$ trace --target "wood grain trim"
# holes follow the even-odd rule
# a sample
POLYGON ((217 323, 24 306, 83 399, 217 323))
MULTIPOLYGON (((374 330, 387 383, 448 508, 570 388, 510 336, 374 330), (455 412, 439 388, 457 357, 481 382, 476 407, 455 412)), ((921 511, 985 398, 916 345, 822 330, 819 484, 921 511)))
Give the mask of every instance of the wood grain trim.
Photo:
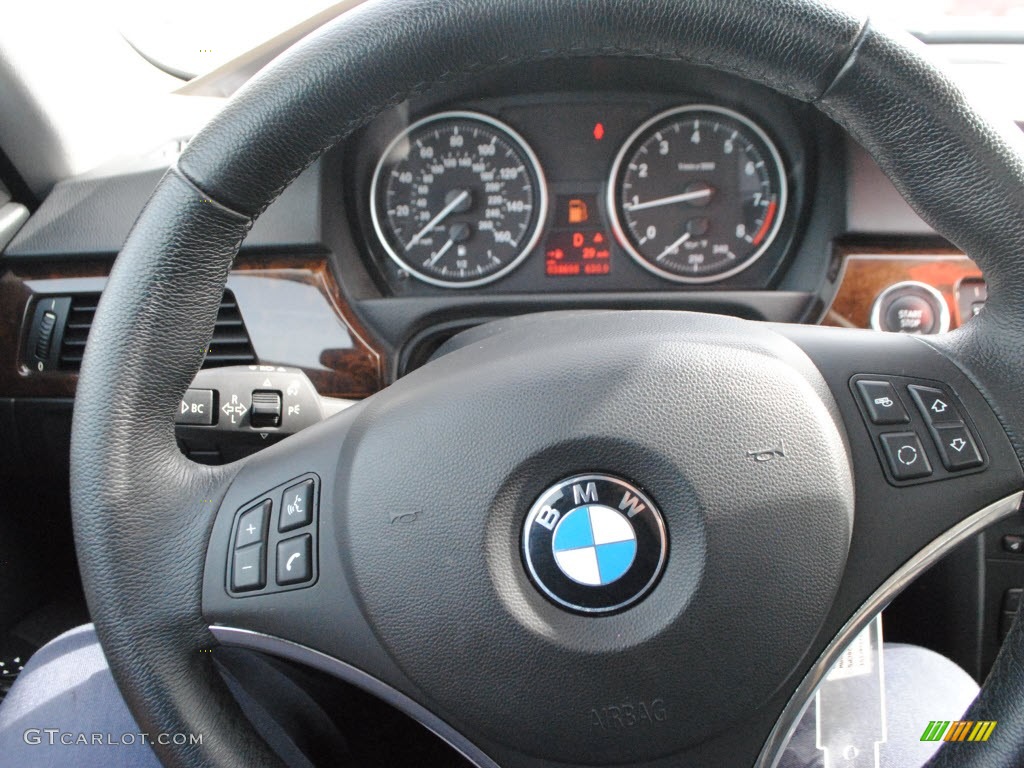
MULTIPOLYGON (((235 264, 228 281, 258 353, 269 348, 280 352, 262 363, 303 368, 321 395, 357 399, 369 396, 384 386, 385 353, 352 312, 324 257, 290 256, 247 257, 235 264), (268 334, 255 320, 270 307, 277 311, 272 331, 283 339, 303 339, 303 345, 290 345, 297 350, 289 353, 289 345, 267 338, 268 334), (303 307, 282 306, 280 301, 302 293, 303 307), (316 317, 331 327, 307 327, 305 319, 316 317), (320 337, 333 342, 319 350, 314 346, 320 337)), ((9 263, 0 274, 0 397, 73 397, 78 374, 57 371, 40 373, 25 365, 23 351, 28 330, 26 320, 37 299, 44 296, 99 291, 111 266, 107 261, 9 263)))
POLYGON ((956 290, 965 279, 978 279, 982 277, 981 269, 969 258, 959 251, 933 250, 914 252, 873 248, 869 250, 848 250, 840 252, 842 262, 838 290, 822 321, 823 325, 869 329, 871 309, 877 296, 893 284, 905 281, 916 281, 932 286, 942 294, 949 308, 951 329, 958 327, 966 319, 961 317, 956 290))

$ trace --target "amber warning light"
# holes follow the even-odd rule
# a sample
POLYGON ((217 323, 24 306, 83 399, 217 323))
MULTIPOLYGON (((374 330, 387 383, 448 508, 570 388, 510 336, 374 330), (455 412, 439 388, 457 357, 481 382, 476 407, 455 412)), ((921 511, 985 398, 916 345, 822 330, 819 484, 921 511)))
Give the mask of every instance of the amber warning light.
POLYGON ((568 200, 568 224, 577 224, 586 223, 589 218, 588 207, 586 201, 576 198, 568 200))
POLYGON ((599 230, 556 231, 550 235, 545 246, 546 262, 546 275, 551 276, 584 276, 605 275, 610 273, 610 252, 607 236, 599 230))

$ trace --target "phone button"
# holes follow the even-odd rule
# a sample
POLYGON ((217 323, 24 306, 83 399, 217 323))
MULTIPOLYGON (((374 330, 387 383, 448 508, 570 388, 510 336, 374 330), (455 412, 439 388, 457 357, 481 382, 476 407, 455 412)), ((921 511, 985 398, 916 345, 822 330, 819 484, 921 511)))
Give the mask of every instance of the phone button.
POLYGON ((308 533, 280 541, 277 546, 277 553, 276 578, 278 585, 290 585, 310 581, 312 577, 312 566, 311 562, 312 546, 312 537, 308 533))

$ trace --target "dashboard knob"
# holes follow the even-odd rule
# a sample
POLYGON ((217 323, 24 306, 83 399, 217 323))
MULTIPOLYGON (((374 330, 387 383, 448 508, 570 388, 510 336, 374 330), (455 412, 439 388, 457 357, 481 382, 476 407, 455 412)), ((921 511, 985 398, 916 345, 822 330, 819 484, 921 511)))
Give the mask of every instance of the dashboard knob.
POLYGON ((882 291, 875 300, 871 313, 870 324, 875 330, 920 335, 928 335, 942 333, 949 330, 950 316, 948 305, 943 296, 932 286, 916 281, 907 281, 894 284, 882 291))

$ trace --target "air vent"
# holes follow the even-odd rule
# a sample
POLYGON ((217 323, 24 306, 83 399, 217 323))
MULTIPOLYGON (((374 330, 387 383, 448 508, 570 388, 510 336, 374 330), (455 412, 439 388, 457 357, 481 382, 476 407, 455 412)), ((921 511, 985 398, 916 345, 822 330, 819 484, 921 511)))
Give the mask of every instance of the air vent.
POLYGON ((63 370, 76 371, 80 369, 89 330, 91 326, 99 298, 99 294, 82 294, 72 296, 59 354, 59 368, 63 370))
MULTIPOLYGON (((219 308, 213 336, 203 367, 208 368, 256 363, 257 359, 234 296, 230 291, 226 291, 219 308)), ((88 335, 99 299, 99 294, 80 294, 72 297, 60 349, 59 369, 69 371, 76 371, 80 368, 88 335)))
POLYGON ((257 359, 239 309, 234 297, 230 291, 225 291, 216 320, 214 332, 207 355, 202 368, 208 368, 256 363, 257 359))

